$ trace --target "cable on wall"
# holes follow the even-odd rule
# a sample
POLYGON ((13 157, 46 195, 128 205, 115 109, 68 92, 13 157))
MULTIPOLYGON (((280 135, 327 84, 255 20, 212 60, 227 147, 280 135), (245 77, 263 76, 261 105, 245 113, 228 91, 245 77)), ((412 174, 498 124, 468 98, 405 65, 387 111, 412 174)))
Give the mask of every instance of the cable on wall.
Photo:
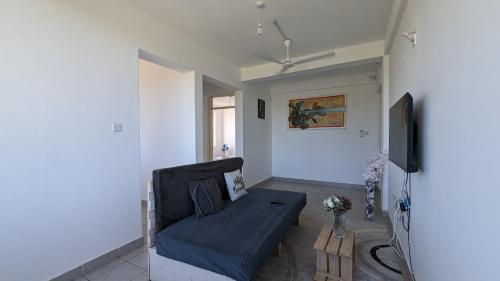
POLYGON ((389 239, 387 243, 395 252, 400 258, 404 260, 404 254, 398 243, 395 243, 400 236, 401 233, 404 229, 407 233, 407 237, 409 270, 411 275, 412 280, 416 280, 414 275, 412 258, 411 251, 410 237, 411 217, 411 173, 405 173, 404 175, 402 188, 401 191, 401 196, 395 203, 395 209, 392 222, 393 232, 391 239, 389 239), (397 220, 401 222, 401 228, 398 233, 396 229, 396 224, 397 220), (405 212, 407 219, 405 222, 405 212))
MULTIPOLYGON (((411 204, 408 210, 407 215, 408 219, 407 226, 407 236, 408 252, 410 267, 410 272, 413 280, 416 280, 414 275, 412 259, 411 251, 410 238, 410 230, 411 210, 411 204)), ((408 177, 407 183, 407 187, 406 192, 408 197, 411 203, 411 174, 407 173, 407 179, 408 177)))

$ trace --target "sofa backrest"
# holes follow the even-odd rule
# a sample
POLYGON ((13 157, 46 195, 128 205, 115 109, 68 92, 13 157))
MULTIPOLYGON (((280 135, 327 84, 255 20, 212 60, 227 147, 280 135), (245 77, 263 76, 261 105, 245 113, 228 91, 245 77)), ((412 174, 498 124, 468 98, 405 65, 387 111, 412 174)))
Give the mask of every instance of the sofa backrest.
POLYGON ((224 177, 224 173, 242 169, 243 163, 243 159, 238 157, 222 160, 202 163, 183 166, 161 169, 153 171, 153 182, 155 209, 156 229, 156 233, 176 222, 194 214, 194 206, 190 197, 188 185, 189 181, 215 177, 220 188, 223 199, 227 200, 229 197, 224 177))

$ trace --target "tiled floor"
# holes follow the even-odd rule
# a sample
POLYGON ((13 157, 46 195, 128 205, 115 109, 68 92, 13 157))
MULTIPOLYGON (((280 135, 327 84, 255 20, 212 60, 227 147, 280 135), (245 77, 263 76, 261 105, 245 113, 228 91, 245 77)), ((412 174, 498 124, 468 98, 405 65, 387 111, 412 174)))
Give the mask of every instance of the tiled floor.
MULTIPOLYGON (((363 190, 347 189, 316 185, 281 181, 270 181, 258 187, 265 188, 303 192, 307 194, 308 203, 301 215, 301 225, 291 229, 285 240, 290 246, 286 251, 296 256, 292 259, 296 263, 292 266, 287 262, 287 258, 270 258, 261 271, 256 274, 256 280, 294 280, 301 281, 311 280, 314 273, 315 258, 312 246, 322 226, 326 223, 331 223, 331 216, 325 213, 321 203, 323 199, 332 194, 349 196, 353 202, 353 209, 349 213, 348 226, 355 231, 359 231, 360 236, 365 235, 374 229, 382 239, 387 239, 388 234, 387 219, 382 216, 379 209, 376 213, 376 221, 367 223, 364 219, 364 198, 365 194, 363 190), (295 267, 292 271, 287 267, 295 267)), ((148 260, 146 248, 142 247, 76 280, 78 281, 148 281, 148 260)), ((354 280, 401 280, 399 279, 385 279, 372 272, 365 272, 360 271, 354 280)), ((145 222, 146 209, 143 205, 143 221, 145 222)), ((147 227, 143 224, 143 232, 145 233, 147 227)), ((357 261, 357 266, 363 269, 363 265, 358 265, 357 261)))
MULTIPOLYGON (((344 195, 352 198, 353 208, 347 214, 347 228, 356 233, 356 262, 353 276, 355 281, 402 281, 403 277, 379 264, 371 255, 371 251, 375 246, 385 245, 390 236, 390 227, 389 220, 383 216, 380 208, 376 208, 374 221, 365 221, 364 214, 365 198, 366 194, 364 189, 349 189, 338 186, 329 186, 272 180, 257 186, 263 188, 303 192, 307 193, 307 204, 300 216, 300 225, 290 228, 284 240, 285 251, 283 257, 268 259, 257 273, 254 281, 312 281, 315 272, 316 262, 316 254, 312 247, 323 226, 332 224, 333 218, 332 214, 325 212, 322 202, 325 198, 331 195, 344 195)), ((401 261, 389 247, 382 250, 377 250, 376 254, 383 262, 399 271, 401 261)), ((376 201, 380 201, 377 195, 376 201)))
POLYGON ((80 278, 75 281, 148 281, 148 264, 147 253, 145 247, 142 247, 129 253, 121 258, 101 267, 90 273, 80 277, 80 278))

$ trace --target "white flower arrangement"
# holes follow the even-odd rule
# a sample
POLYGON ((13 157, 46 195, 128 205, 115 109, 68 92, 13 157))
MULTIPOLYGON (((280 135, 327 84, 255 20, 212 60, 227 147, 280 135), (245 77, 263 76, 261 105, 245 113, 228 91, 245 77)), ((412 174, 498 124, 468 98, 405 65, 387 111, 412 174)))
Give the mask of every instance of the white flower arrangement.
POLYGON ((350 199, 346 197, 342 196, 340 197, 333 195, 323 200, 323 205, 327 211, 328 212, 339 213, 343 213, 351 209, 352 205, 352 203, 350 199))
POLYGON ((384 167, 386 163, 388 158, 388 154, 386 152, 382 154, 377 154, 377 156, 373 157, 368 160, 366 170, 364 174, 363 173, 364 180, 368 182, 369 181, 373 183, 378 183, 384 172, 384 167))

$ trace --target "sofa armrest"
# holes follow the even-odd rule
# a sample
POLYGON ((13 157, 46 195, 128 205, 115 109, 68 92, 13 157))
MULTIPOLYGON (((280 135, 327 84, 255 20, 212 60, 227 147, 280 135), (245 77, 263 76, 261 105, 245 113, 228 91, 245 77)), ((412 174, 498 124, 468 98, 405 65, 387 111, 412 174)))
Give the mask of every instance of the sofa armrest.
POLYGON ((156 226, 155 217, 155 209, 153 185, 151 181, 148 184, 147 215, 147 245, 150 249, 151 248, 155 246, 155 237, 156 229, 155 224, 156 226))

